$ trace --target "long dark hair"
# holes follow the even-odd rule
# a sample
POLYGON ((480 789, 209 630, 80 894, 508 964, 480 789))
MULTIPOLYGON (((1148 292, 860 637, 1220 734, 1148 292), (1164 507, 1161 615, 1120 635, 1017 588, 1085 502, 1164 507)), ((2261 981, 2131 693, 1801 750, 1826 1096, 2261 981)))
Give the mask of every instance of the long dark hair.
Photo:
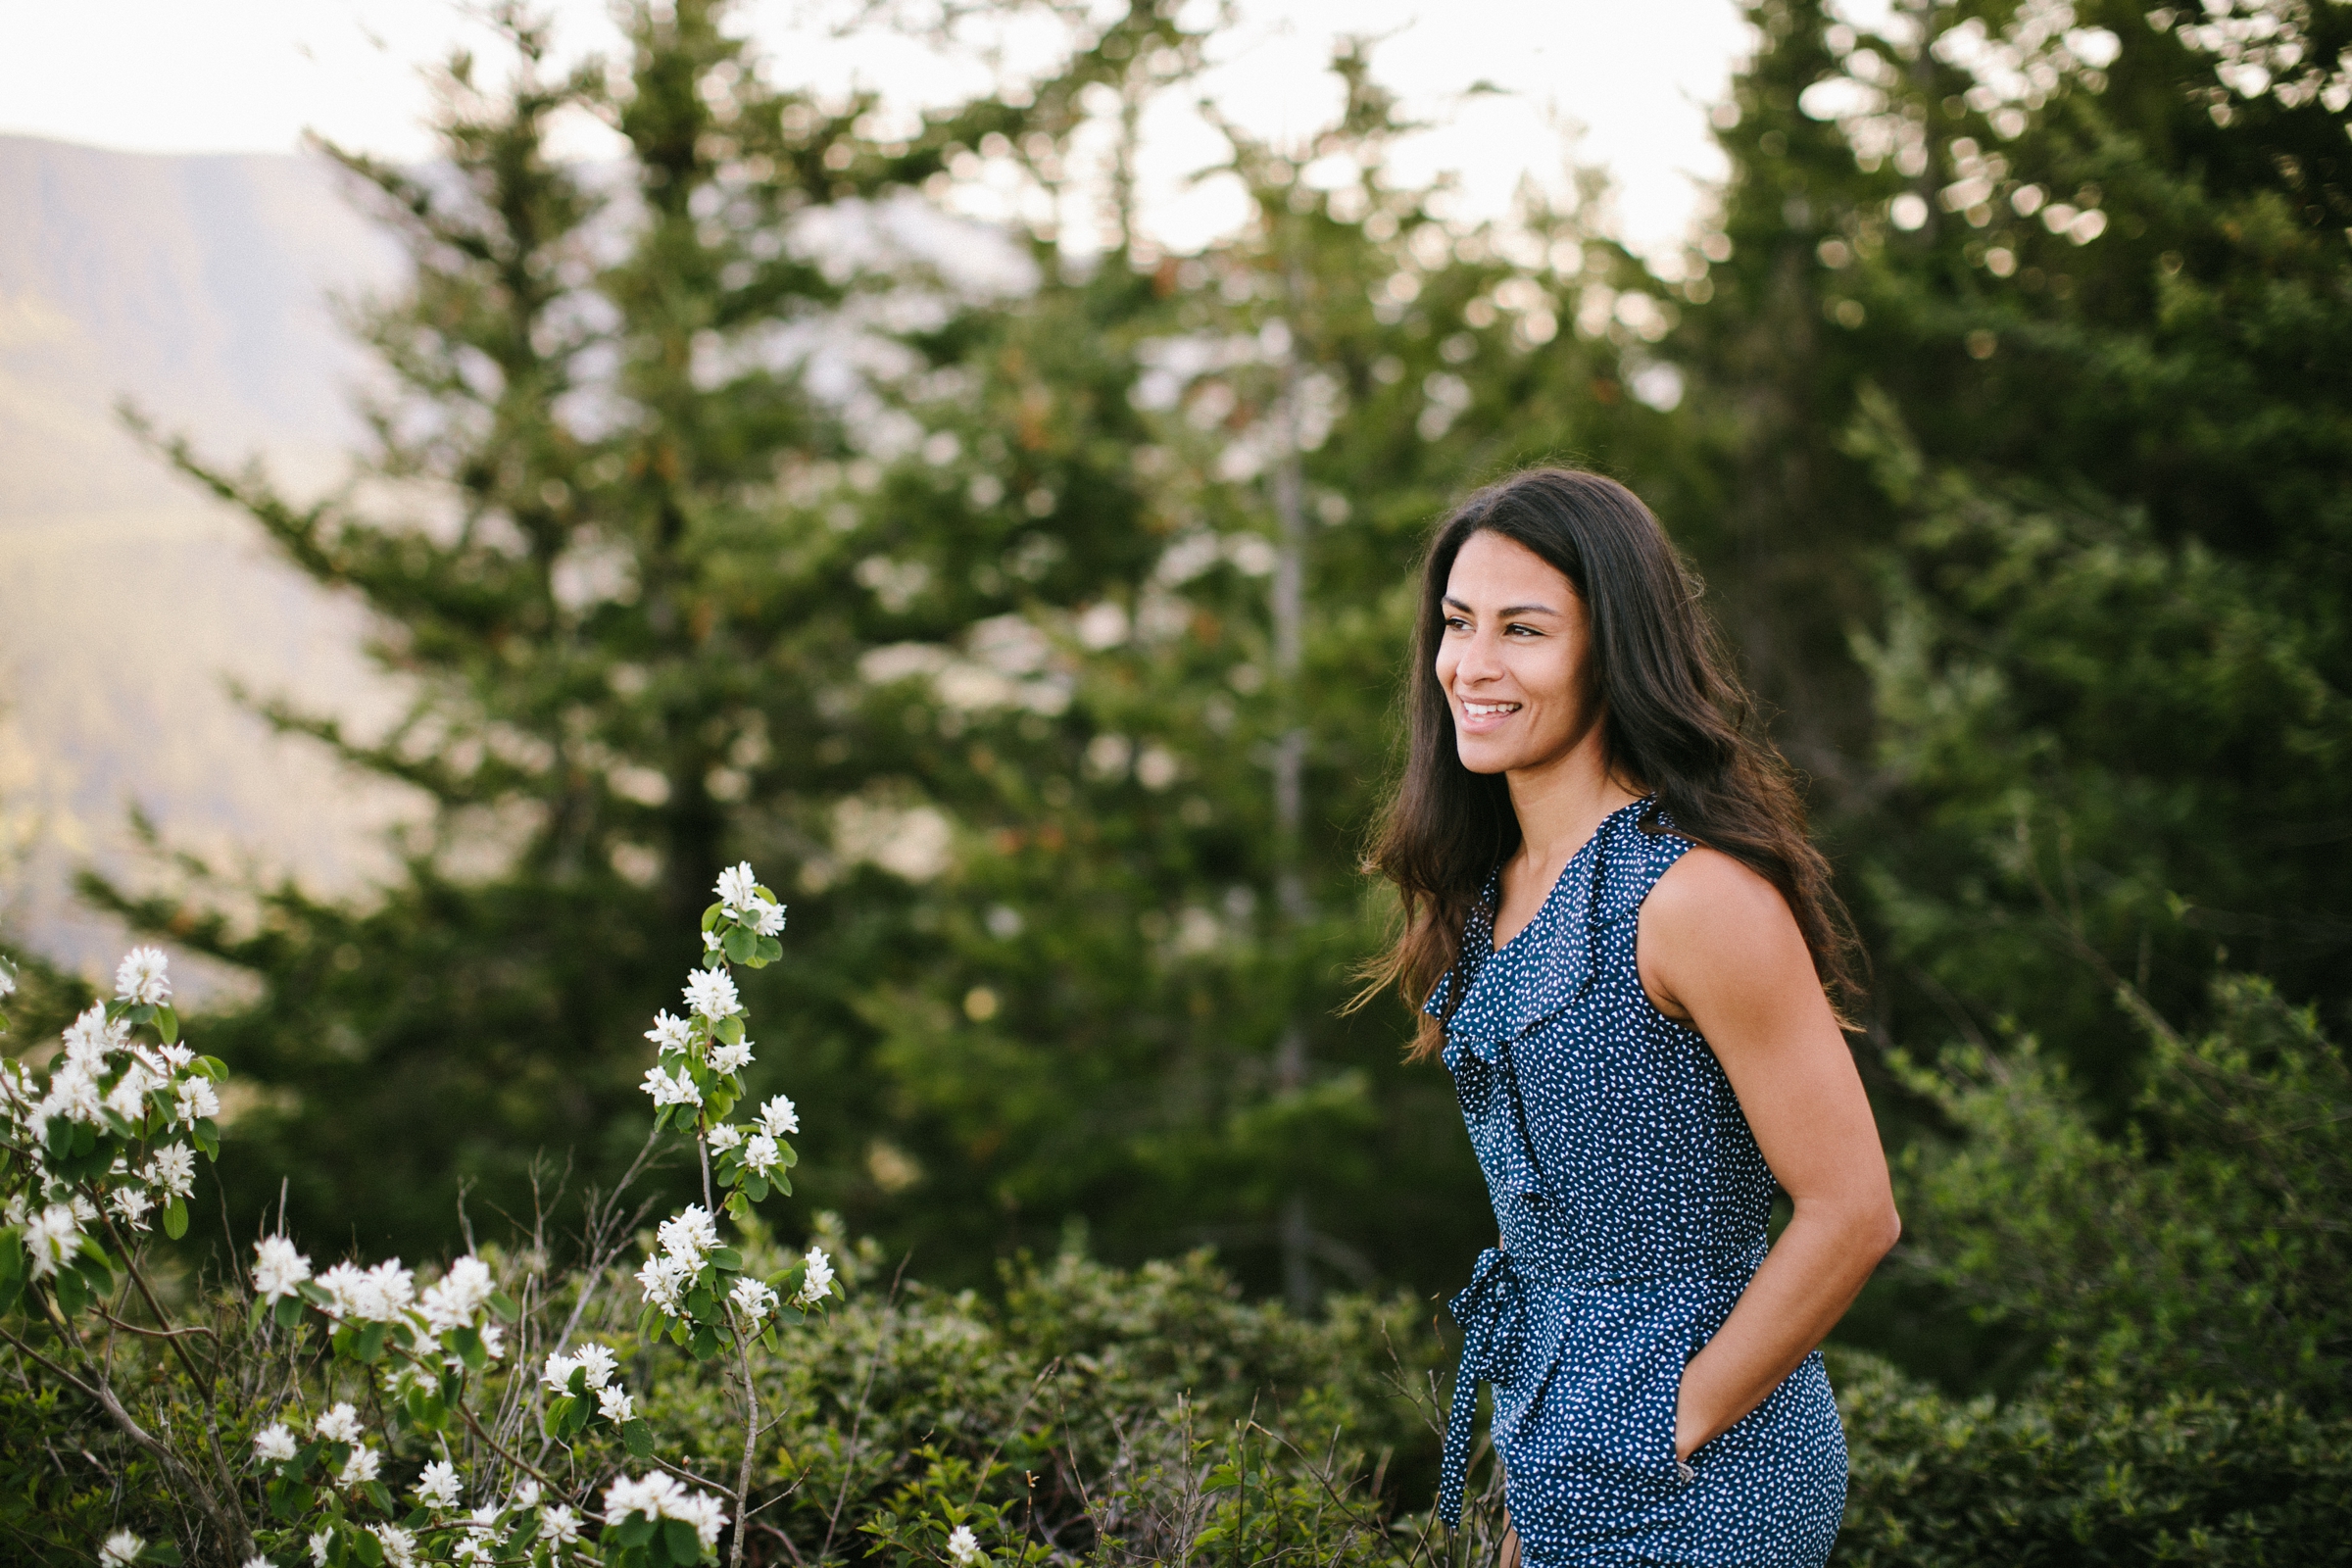
MULTIPOLYGON (((1528 548, 1566 576, 1587 607, 1610 770, 1653 795, 1641 826, 1655 833, 1660 808, 1680 835, 1738 859, 1771 882, 1788 903, 1835 1006, 1856 995, 1851 925, 1832 884, 1828 864, 1806 836, 1802 804, 1786 762, 1759 733, 1754 711, 1699 601, 1700 588, 1644 504, 1623 485, 1592 472, 1545 467, 1523 471, 1472 494, 1436 531, 1423 563, 1403 769, 1377 826, 1366 868, 1393 881, 1401 896, 1401 922, 1391 948, 1365 967, 1362 1002, 1393 984, 1418 1008, 1459 957, 1463 934, 1490 873, 1520 846, 1521 830, 1502 774, 1474 774, 1459 761, 1450 708, 1433 668, 1444 627, 1443 599, 1455 557, 1472 534, 1490 531, 1528 548)), ((1424 1014, 1409 1056, 1423 1060, 1444 1047, 1443 1021, 1424 1014)))

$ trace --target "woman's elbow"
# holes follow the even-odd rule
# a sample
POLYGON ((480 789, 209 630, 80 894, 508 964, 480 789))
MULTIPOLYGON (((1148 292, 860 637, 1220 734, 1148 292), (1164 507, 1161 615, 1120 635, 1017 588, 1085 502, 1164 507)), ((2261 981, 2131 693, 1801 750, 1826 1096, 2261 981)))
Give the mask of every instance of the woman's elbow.
POLYGON ((1883 1258, 1890 1252, 1899 1241, 1902 1233, 1902 1221, 1892 1198, 1890 1194, 1875 1207, 1875 1211, 1868 1223, 1867 1249, 1874 1261, 1883 1258))

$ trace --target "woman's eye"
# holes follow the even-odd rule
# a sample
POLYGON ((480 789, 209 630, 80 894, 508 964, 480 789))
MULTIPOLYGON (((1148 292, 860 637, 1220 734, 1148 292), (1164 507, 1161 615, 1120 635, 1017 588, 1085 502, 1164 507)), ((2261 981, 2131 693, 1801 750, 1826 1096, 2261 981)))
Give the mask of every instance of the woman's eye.
POLYGON ((1457 616, 1446 616, 1444 623, 1446 629, 1458 631, 1468 629, 1468 623, 1464 618, 1457 616))
POLYGON ((1506 635, 1514 635, 1537 636, 1542 635, 1538 629, 1527 625, 1515 623, 1505 628, 1506 635))

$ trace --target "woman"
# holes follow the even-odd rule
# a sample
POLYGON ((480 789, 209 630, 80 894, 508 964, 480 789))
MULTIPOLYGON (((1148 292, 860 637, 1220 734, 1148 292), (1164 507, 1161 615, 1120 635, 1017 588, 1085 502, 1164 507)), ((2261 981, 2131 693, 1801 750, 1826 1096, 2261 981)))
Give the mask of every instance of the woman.
POLYGON ((1424 567, 1407 764, 1372 859, 1402 895, 1400 939, 1373 972, 1424 1008, 1415 1057, 1442 1056, 1454 1082, 1502 1234, 1450 1307, 1466 1335, 1445 1453, 1441 1507, 1457 1524, 1478 1382, 1494 1386, 1493 1430, 1517 1547, 1529 1564, 1822 1564, 1842 1515, 1846 1450, 1817 1347, 1899 1234, 1876 1126, 1826 990, 1847 982, 1845 922, 1783 762, 1744 727, 1745 701, 1696 606, 1696 591, 1646 507, 1621 485, 1589 473, 1540 468, 1474 494, 1437 533, 1424 567), (1794 1217, 1766 1250, 1775 1185, 1792 1198, 1794 1217))

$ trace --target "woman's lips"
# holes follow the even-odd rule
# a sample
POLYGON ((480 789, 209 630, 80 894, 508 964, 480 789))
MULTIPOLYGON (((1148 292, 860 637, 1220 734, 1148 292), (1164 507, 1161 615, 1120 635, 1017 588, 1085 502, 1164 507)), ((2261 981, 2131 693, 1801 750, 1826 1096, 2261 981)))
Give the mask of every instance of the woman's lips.
POLYGON ((1468 733, 1483 733, 1496 728, 1519 710, 1523 705, 1513 701, 1460 699, 1457 719, 1461 729, 1468 733))

